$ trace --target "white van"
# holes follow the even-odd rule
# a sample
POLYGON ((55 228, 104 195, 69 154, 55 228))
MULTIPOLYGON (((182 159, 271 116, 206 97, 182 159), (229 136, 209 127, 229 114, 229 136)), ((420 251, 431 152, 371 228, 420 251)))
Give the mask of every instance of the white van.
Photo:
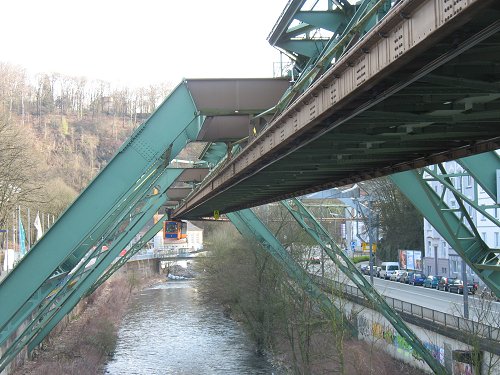
POLYGON ((384 262, 381 264, 380 277, 385 279, 389 279, 392 274, 397 270, 400 270, 399 263, 397 262, 384 262))

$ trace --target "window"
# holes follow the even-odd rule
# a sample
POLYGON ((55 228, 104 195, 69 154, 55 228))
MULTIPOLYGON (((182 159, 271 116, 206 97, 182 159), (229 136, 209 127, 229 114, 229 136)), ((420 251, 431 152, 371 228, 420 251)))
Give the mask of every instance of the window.
POLYGON ((497 249, 498 248, 500 244, 499 243, 499 232, 495 232, 494 235, 494 245, 497 249))
POLYGON ((481 237, 485 243, 487 240, 487 234, 486 232, 482 232, 481 235, 481 237))
POLYGON ((482 221, 486 221, 486 217, 482 214, 481 213, 480 220, 482 221))
POLYGON ((446 258, 446 243, 447 242, 443 241, 441 243, 441 251, 439 257, 440 258, 446 258))
POLYGON ((441 275, 442 273, 442 275, 446 275, 447 273, 447 268, 446 267, 442 267, 441 275))
POLYGON ((427 274, 431 274, 432 272, 432 266, 428 265, 430 266, 427 266, 427 274))
POLYGON ((466 181, 467 187, 471 187, 472 185, 472 179, 470 175, 467 175, 466 177, 466 181))

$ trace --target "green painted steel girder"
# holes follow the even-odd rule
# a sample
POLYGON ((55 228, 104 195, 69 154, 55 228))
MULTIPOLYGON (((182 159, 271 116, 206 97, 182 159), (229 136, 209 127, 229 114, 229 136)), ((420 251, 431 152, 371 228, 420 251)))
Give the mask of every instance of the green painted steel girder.
POLYGON ((296 19, 305 23, 316 27, 325 29, 337 34, 341 30, 343 26, 347 25, 349 19, 346 13, 338 8, 332 11, 300 11, 295 14, 296 19))
MULTIPOLYGON (((497 296, 500 296, 500 268, 498 254, 498 250, 490 249, 480 236, 466 208, 460 192, 455 189, 450 181, 444 185, 443 193, 438 195, 427 182, 424 173, 432 174, 432 170, 426 169, 404 172, 391 175, 391 179, 403 193, 469 266, 497 296), (444 191, 447 189, 452 192, 460 208, 450 208, 445 201, 444 191)), ((491 190, 493 186, 488 187, 488 181, 492 181, 489 175, 496 174, 496 170, 487 168, 497 165, 496 158, 488 154, 479 154, 463 162, 471 172, 471 175, 476 176, 480 185, 485 186, 485 191, 491 190)), ((473 207, 475 202, 468 201, 473 207)))
POLYGON ((163 222, 167 219, 166 216, 164 220, 160 220, 149 229, 147 231, 130 249, 106 270, 92 286, 86 294, 86 296, 91 294, 120 268, 129 260, 151 240, 163 227, 163 222))
POLYGON ((394 310, 389 306, 383 297, 379 294, 345 254, 319 222, 315 218, 309 210, 297 199, 295 198, 285 201, 281 201, 282 205, 288 210, 297 221, 318 244, 325 252, 338 268, 355 284, 367 299, 393 326, 405 340, 425 361, 436 374, 447 374, 446 370, 440 363, 425 347, 421 341, 394 310))
POLYGON ((331 316, 338 322, 344 322, 352 335, 357 336, 357 331, 355 327, 339 309, 321 290, 307 273, 290 255, 279 241, 265 225, 253 212, 251 209, 246 209, 226 214, 228 218, 242 235, 248 239, 257 241, 285 270, 290 278, 298 284, 308 295, 312 300, 316 302, 322 311, 329 316, 331 316))
MULTIPOLYGON (((462 203, 465 208, 465 204, 466 204, 472 207, 476 212, 480 213, 494 225, 500 228, 500 221, 492 214, 487 210, 494 206, 499 209, 500 205, 483 205, 479 204, 478 189, 476 184, 477 180, 474 180, 474 196, 471 198, 464 194, 461 190, 456 188, 451 179, 458 176, 454 173, 448 174, 446 171, 444 166, 440 165, 436 168, 440 170, 438 171, 431 167, 425 168, 425 172, 431 177, 424 177, 425 181, 436 181, 440 183, 443 188, 443 191, 440 195, 441 199, 444 199, 445 193, 447 191, 451 192, 457 201, 462 203)), ((474 235, 478 237, 479 233, 472 219, 467 211, 460 208, 450 208, 449 210, 459 213, 467 220, 474 235)), ((496 175, 496 169, 490 169, 488 175, 496 175)), ((472 176, 471 174, 465 173, 459 173, 460 176, 472 176)), ((495 198, 490 196, 493 200, 495 198)))
POLYGON ((148 207, 141 219, 131 222, 127 233, 110 248, 102 258, 95 262, 96 263, 74 280, 77 281, 72 288, 61 289, 45 308, 35 314, 31 322, 7 349, 0 359, 0 370, 4 368, 23 348, 26 344, 30 343, 32 349, 40 343, 43 339, 67 313, 71 311, 88 289, 115 258, 121 250, 135 235, 157 210, 165 200, 166 194, 158 196, 148 207))
POLYGON ((123 145, 115 156, 105 168, 17 266, 0 284, 0 300, 9 302, 0 309, 0 327, 6 326, 13 317, 51 275, 68 260, 71 250, 78 247, 82 238, 87 238, 94 228, 95 223, 103 220, 116 204, 128 196, 130 187, 135 185, 152 166, 159 161, 169 162, 184 147, 188 140, 195 139, 199 130, 199 125, 195 120, 196 108, 184 81, 172 93, 151 117, 136 130, 128 142, 123 145))
POLYGON ((497 200, 497 188, 498 190, 496 175, 496 171, 500 169, 500 158, 496 152, 490 152, 459 159, 457 161, 463 168, 467 170, 474 180, 478 183, 494 202, 499 203, 497 200))
MULTIPOLYGON (((85 279, 89 275, 83 275, 83 272, 74 269, 72 277, 65 279, 64 285, 59 284, 56 287, 60 290, 45 301, 44 307, 39 306, 34 316, 31 317, 32 321, 17 338, 16 341, 22 343, 22 345, 14 345, 13 350, 17 348, 21 349, 28 340, 24 339, 32 330, 33 324, 38 330, 43 317, 49 313, 48 308, 52 309, 54 304, 64 306, 64 299, 76 291, 74 288, 66 288, 73 281, 85 279)), ((129 217, 129 223, 121 232, 110 245, 110 248, 125 246, 122 241, 127 241, 126 239, 134 236, 141 227, 136 224, 138 220, 148 220, 156 210, 151 212, 151 205, 160 199, 160 203, 164 202, 165 197, 160 197, 157 195, 151 195, 144 204, 140 204, 132 207, 125 215, 129 217), (140 214, 130 215, 133 210, 137 209, 138 206, 140 214), (151 215, 144 218, 143 210, 147 210, 151 215), (133 229, 129 229, 130 225, 134 225, 133 229)), ((165 191, 182 172, 184 169, 164 169, 164 173, 149 186, 148 190, 152 189, 153 185, 160 190, 165 191)), ((107 258, 111 252, 100 253, 101 259, 95 258, 94 268, 103 262, 113 261, 114 258, 107 258)), ((79 265, 79 269, 88 272, 86 268, 91 258, 89 257, 79 265)), ((105 238, 101 242, 98 247, 100 249, 103 243, 109 243, 109 240, 105 238)), ((158 208, 156 204, 153 208, 158 208)))
POLYGON ((281 42, 280 47, 284 49, 298 54, 304 56, 311 58, 317 57, 328 43, 328 39, 319 40, 317 39, 294 39, 281 42))
MULTIPOLYGON (((95 239, 86 239, 86 247, 80 246, 79 251, 79 259, 72 253, 72 258, 71 262, 79 264, 78 268, 81 269, 94 257, 98 254, 103 245, 107 245, 112 239, 112 237, 117 235, 120 227, 124 225, 124 221, 127 222, 143 203, 144 199, 143 197, 147 192, 152 190, 155 185, 165 183, 165 177, 161 178, 161 173, 166 173, 164 169, 148 174, 148 178, 143 178, 142 183, 134 187, 135 191, 124 202, 119 210, 117 210, 104 221, 107 226, 100 225, 94 233, 95 239), (89 256, 90 251, 93 255, 89 256), (93 251, 89 250, 94 247, 93 251), (85 262, 81 261, 86 258, 85 262)), ((52 287, 47 289, 47 281, 42 285, 37 293, 24 304, 20 311, 10 320, 8 325, 1 330, 0 335, 0 345, 17 330, 33 312, 36 308, 37 313, 43 313, 41 306, 50 304, 47 296, 56 288, 60 290, 49 300, 56 298, 73 279, 78 276, 78 270, 75 266, 71 271, 71 275, 67 277, 60 283, 48 282, 52 287)), ((171 179, 170 184, 179 175, 181 170, 168 172, 171 179)), ((64 262, 68 265, 68 261, 64 262)))
POLYGON ((60 320, 74 308, 81 298, 83 298, 96 282, 106 269, 120 253, 123 249, 145 225, 164 202, 167 197, 165 193, 158 195, 154 200, 151 205, 141 216, 133 226, 131 226, 125 236, 118 241, 108 250, 109 254, 96 266, 92 270, 85 279, 80 281, 73 289, 73 292, 67 298, 64 303, 57 312, 46 323, 42 330, 39 331, 29 344, 28 350, 32 350, 41 343, 48 333, 58 324, 60 320))
POLYGON ((227 147, 226 143, 220 142, 211 142, 205 147, 200 156, 200 158, 208 163, 213 166, 214 166, 225 156, 227 151, 227 147))
POLYGON ((356 10, 343 30, 341 35, 334 34, 330 39, 321 43, 323 47, 319 50, 320 44, 305 44, 304 46, 298 43, 305 43, 309 40, 280 40, 279 46, 285 50, 289 50, 310 58, 309 62, 304 68, 302 73, 296 83, 292 86, 291 90, 287 92, 276 106, 277 112, 284 110, 292 101, 296 94, 305 91, 331 64, 333 59, 337 59, 344 54, 354 38, 364 34, 370 30, 376 24, 376 20, 385 14, 390 8, 391 4, 391 0, 363 0, 356 8, 356 10))
MULTIPOLYGON (((301 35, 306 34, 307 34, 314 31, 316 26, 303 23, 289 28, 286 33, 287 34, 283 35, 280 41, 284 41, 293 39, 301 35)), ((276 45, 276 46, 280 47, 279 41, 276 45)))
POLYGON ((50 301, 51 309, 36 314, 32 322, 16 339, 4 354, 0 360, 0 369, 2 369, 25 345, 29 343, 30 350, 37 346, 43 339, 67 313, 69 313, 95 282, 102 273, 113 261, 121 251, 147 222, 164 202, 166 198, 166 193, 155 195, 151 198, 149 203, 144 207, 144 211, 131 222, 124 232, 99 259, 75 280, 77 282, 71 287, 50 301))

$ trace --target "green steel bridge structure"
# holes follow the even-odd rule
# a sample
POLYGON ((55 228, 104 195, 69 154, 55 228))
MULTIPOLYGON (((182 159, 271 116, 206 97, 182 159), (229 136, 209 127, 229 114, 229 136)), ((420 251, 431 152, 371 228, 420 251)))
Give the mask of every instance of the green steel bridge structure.
POLYGON ((500 146, 500 2, 492 0, 362 0, 354 4, 345 0, 289 0, 267 40, 294 62, 282 78, 248 79, 186 79, 181 82, 150 117, 125 141, 114 157, 0 285, 0 372, 25 347, 31 352, 75 305, 99 286, 162 229, 162 220, 149 228, 124 256, 118 256, 156 212, 172 211, 171 218, 199 219, 223 212, 243 235, 259 242, 285 269, 292 283, 304 289, 322 310, 344 319, 353 335, 357 331, 252 211, 251 207, 279 201, 342 271, 379 310, 436 374, 447 370, 435 359, 411 330, 385 302, 343 253, 329 234, 296 197, 309 193, 388 175, 473 270, 496 295, 500 296, 500 250, 491 248, 481 239, 471 214, 471 207, 499 227, 500 223, 491 210, 499 208, 500 159, 495 151, 500 146), (456 159, 495 204, 482 207, 476 198, 467 197, 453 185, 453 177, 440 163, 456 159), (181 168, 175 161, 182 150, 199 141, 204 145, 197 162, 181 168), (453 194, 459 207, 447 207, 445 194, 453 194), (430 188, 429 181, 438 181, 443 188, 438 192, 430 188))

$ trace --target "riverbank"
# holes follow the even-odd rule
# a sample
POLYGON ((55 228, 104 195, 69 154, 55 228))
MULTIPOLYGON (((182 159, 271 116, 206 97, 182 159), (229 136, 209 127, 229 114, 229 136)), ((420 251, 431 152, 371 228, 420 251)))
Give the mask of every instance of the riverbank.
POLYGON ((94 375, 103 372, 103 368, 115 348, 119 326, 131 300, 131 296, 144 288, 157 284, 164 281, 164 275, 156 275, 144 278, 138 276, 134 273, 119 273, 106 282, 90 296, 82 300, 71 315, 68 322, 57 327, 53 331, 42 344, 41 348, 33 353, 31 360, 26 360, 24 364, 11 373, 15 375, 48 375, 65 374, 94 375))

